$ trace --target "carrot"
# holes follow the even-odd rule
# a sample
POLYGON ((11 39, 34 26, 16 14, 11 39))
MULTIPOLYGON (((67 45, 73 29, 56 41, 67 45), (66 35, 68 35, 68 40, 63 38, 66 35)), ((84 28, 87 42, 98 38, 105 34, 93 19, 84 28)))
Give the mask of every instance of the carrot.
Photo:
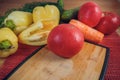
POLYGON ((69 22, 69 23, 79 28, 84 35, 85 40, 92 42, 97 43, 101 42, 104 36, 104 34, 94 29, 83 23, 77 20, 73 19, 69 22))

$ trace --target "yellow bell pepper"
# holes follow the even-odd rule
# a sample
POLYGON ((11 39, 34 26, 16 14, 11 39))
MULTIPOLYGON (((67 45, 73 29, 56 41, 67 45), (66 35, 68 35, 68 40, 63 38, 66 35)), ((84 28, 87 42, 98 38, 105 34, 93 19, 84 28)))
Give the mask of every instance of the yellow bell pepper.
POLYGON ((43 45, 47 43, 47 38, 50 31, 48 30, 43 30, 43 26, 41 22, 42 21, 39 21, 33 24, 28 28, 22 32, 20 33, 18 37, 19 37, 19 42, 25 44, 34 46, 38 46, 43 45))
POLYGON ((8 28, 1 28, 0 31, 0 57, 6 57, 16 52, 18 48, 18 39, 14 32, 10 29, 8 28))
POLYGON ((31 24, 32 24, 33 20, 32 13, 28 12, 20 11, 14 11, 8 15, 4 22, 6 27, 10 27, 9 28, 13 29, 13 31, 17 34, 18 34, 24 30, 31 24))
POLYGON ((60 13, 57 7, 53 5, 46 5, 45 7, 41 6, 35 7, 33 10, 33 20, 34 22, 41 21, 43 24, 44 29, 47 30, 52 30, 52 28, 53 28, 59 24, 60 14, 60 13))
POLYGON ((47 38, 49 33, 53 28, 59 24, 60 15, 59 11, 57 7, 53 5, 46 5, 44 8, 43 6, 35 7, 33 10, 33 21, 34 23, 28 28, 22 32, 20 33, 18 37, 19 37, 19 42, 23 43, 24 44, 35 46, 39 46, 42 45, 47 44, 47 38))

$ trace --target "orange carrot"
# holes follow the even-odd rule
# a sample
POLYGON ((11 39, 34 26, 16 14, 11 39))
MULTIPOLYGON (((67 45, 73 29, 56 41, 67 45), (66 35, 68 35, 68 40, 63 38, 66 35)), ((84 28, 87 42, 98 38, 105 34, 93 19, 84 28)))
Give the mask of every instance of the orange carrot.
POLYGON ((94 29, 83 23, 77 20, 73 19, 69 22, 69 23, 79 28, 84 35, 85 40, 92 42, 97 43, 101 42, 104 36, 104 34, 94 29))

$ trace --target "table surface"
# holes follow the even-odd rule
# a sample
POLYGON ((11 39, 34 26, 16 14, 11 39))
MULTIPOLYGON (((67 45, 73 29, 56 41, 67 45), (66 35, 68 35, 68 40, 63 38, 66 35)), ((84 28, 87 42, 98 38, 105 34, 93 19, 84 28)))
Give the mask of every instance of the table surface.
MULTIPOLYGON (((100 44, 101 44, 110 48, 110 55, 108 64, 107 71, 105 75, 105 80, 119 80, 120 78, 120 27, 115 31, 117 32, 115 32, 110 35, 105 36, 103 40, 100 44)), ((21 44, 19 44, 19 50, 14 55, 9 57, 5 59, 1 59, 0 57, 0 80, 5 76, 14 68, 32 52, 38 48, 39 47, 34 47, 21 44), (25 52, 27 54, 24 54, 25 52), (21 52, 21 55, 18 54, 20 54, 21 52), (22 53, 23 51, 24 53, 22 53), (27 49, 29 50, 26 50, 27 49)), ((19 8, 25 4, 26 3, 38 1, 47 1, 54 2, 58 0, 0 0, 0 15, 4 15, 4 14, 8 9, 15 8, 19 8)), ((120 15, 120 1, 118 0, 92 0, 93 1, 94 1, 99 4, 103 12, 105 11, 114 12, 115 12, 120 15)), ((67 9, 68 9, 80 6, 86 2, 91 0, 88 0, 64 0, 64 4, 65 4, 64 8, 67 9)))

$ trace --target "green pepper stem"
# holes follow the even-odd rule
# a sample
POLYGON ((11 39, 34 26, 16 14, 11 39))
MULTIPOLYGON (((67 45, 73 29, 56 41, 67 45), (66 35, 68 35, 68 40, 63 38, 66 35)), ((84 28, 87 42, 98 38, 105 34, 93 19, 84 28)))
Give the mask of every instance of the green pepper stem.
POLYGON ((6 20, 5 26, 11 29, 12 30, 14 30, 16 26, 12 20, 6 20))
POLYGON ((7 49, 9 49, 12 45, 10 41, 8 40, 4 40, 0 42, 0 50, 7 49))

